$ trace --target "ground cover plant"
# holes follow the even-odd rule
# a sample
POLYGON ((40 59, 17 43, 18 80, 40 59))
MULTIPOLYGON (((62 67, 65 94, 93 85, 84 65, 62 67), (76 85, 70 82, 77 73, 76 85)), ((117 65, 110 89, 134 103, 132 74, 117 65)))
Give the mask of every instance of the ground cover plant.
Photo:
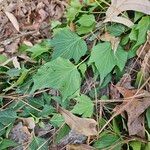
POLYGON ((26 149, 31 150, 95 150, 150 150, 150 56, 150 0, 38 0, 1 0, 0 3, 0 150, 22 150, 26 149))

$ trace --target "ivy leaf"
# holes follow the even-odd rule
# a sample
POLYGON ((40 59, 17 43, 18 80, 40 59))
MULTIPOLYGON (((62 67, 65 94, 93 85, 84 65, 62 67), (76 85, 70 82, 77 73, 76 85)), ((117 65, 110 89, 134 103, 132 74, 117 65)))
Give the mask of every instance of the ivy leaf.
POLYGON ((77 95, 79 94, 81 78, 76 66, 73 65, 70 61, 63 58, 58 58, 54 60, 45 64, 40 68, 39 67, 38 71, 33 77, 34 84, 32 89, 31 93, 38 89, 49 88, 53 88, 58 90, 61 92, 63 99, 65 99, 73 95, 77 95))
POLYGON ((81 26, 89 27, 90 26, 94 23, 95 23, 95 19, 94 15, 91 15, 86 14, 82 15, 80 19, 77 21, 81 26))
POLYGON ((54 48, 54 51, 52 56, 53 58, 54 59, 61 56, 62 57, 68 59, 74 58, 73 59, 75 60, 76 64, 82 56, 84 56, 87 50, 87 46, 84 40, 76 34, 68 29, 64 29, 62 30, 55 35, 54 38, 51 43, 54 48))
POLYGON ((94 47, 92 52, 91 55, 89 63, 90 63, 94 62, 100 74, 101 80, 102 82, 103 80, 112 70, 116 65, 118 66, 121 71, 123 69, 127 59, 127 52, 123 51, 123 50, 119 45, 117 50, 115 54, 111 48, 111 44, 108 42, 103 42, 105 43, 100 43, 98 44, 94 47))
POLYGON ((81 117, 91 117, 93 113, 94 105, 90 98, 89 97, 85 95, 81 95, 81 96, 76 98, 77 102, 78 102, 74 107, 72 111, 72 113, 78 114, 83 116, 81 117))

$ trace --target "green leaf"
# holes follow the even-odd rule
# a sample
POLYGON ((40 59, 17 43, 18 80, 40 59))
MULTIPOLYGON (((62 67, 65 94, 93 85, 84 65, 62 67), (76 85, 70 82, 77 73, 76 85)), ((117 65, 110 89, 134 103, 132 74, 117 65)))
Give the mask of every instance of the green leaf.
POLYGON ((41 150, 47 150, 48 148, 48 143, 45 139, 37 137, 34 137, 31 143, 30 144, 28 149, 31 150, 38 150, 36 149, 41 150))
POLYGON ((54 114, 50 121, 53 126, 55 127, 59 127, 64 123, 64 119, 62 115, 58 114, 54 114))
POLYGON ((146 117, 149 129, 150 129, 150 108, 148 108, 146 112, 146 117))
POLYGON ((84 16, 83 14, 77 22, 82 26, 88 27, 94 24, 95 23, 95 19, 94 15, 92 15, 84 14, 84 16))
POLYGON ((125 65, 127 61, 128 53, 126 51, 125 52, 121 46, 118 46, 118 48, 115 54, 113 52, 116 62, 116 64, 119 68, 121 72, 123 70, 125 65))
POLYGON ((141 150, 141 146, 142 146, 140 141, 132 141, 131 143, 130 141, 130 146, 131 146, 133 150, 141 150))
POLYGON ((4 55, 0 55, 0 64, 1 64, 7 60, 7 57, 4 55))
POLYGON ((5 132, 5 126, 4 125, 0 123, 0 136, 2 136, 5 132))
POLYGON ((87 50, 87 46, 84 40, 76 34, 73 32, 72 32, 68 29, 64 29, 62 30, 55 35, 53 41, 52 39, 52 43, 51 43, 54 48, 54 51, 52 56, 53 58, 54 59, 61 56, 62 57, 68 59, 74 58, 73 59, 75 60, 76 64, 82 56, 84 56, 87 50))
POLYGON ((0 111, 0 123, 4 125, 7 125, 13 122, 14 122, 17 117, 17 116, 16 112, 10 109, 5 109, 7 110, 0 111))
POLYGON ((142 44, 146 41, 146 37, 148 29, 150 29, 150 17, 148 16, 144 16, 146 17, 142 17, 142 18, 139 22, 136 28, 137 31, 138 29, 138 35, 136 43, 132 49, 134 50, 136 48, 142 44))
POLYGON ((55 108, 50 105, 45 105, 42 111, 43 112, 39 112, 39 116, 46 117, 49 115, 51 115, 55 110, 55 108))
POLYGON ((94 108, 94 104, 93 103, 89 97, 85 95, 82 95, 76 98, 76 99, 78 103, 75 105, 72 111, 72 113, 78 114, 83 116, 81 117, 91 117, 93 113, 94 108))
POLYGON ((146 129, 146 132, 148 139, 147 138, 148 142, 145 147, 144 150, 150 150, 150 135, 148 131, 146 129))
POLYGON ((41 43, 37 44, 36 44, 32 47, 27 49, 26 51, 32 52, 32 53, 31 57, 34 58, 38 57, 39 56, 45 52, 48 52, 50 48, 50 40, 46 40, 41 43))
POLYGON ((62 128, 60 128, 60 131, 59 129, 55 140, 56 143, 60 143, 58 142, 63 138, 68 134, 69 134, 70 129, 69 126, 65 124, 65 126, 64 124, 62 128))
POLYGON ((90 63, 94 62, 100 74, 101 79, 101 83, 105 77, 109 74, 116 65, 118 66, 121 71, 124 67, 127 60, 127 52, 124 51, 121 47, 122 46, 118 46, 118 48, 115 54, 111 48, 111 44, 108 42, 103 42, 105 43, 100 43, 98 44, 94 47, 92 52, 91 55, 89 63, 90 63))
POLYGON ((107 27, 108 30, 111 35, 115 36, 119 36, 123 33, 124 33, 126 28, 125 27, 124 25, 120 24, 112 24, 112 25, 107 27))
POLYGON ((10 147, 14 147, 18 145, 18 144, 11 140, 7 139, 2 139, 4 140, 0 141, 0 150, 5 150, 9 148, 10 147))
POLYGON ((136 41, 138 37, 138 32, 135 27, 133 27, 130 34, 129 35, 130 40, 136 41))
POLYGON ((82 7, 82 6, 79 0, 71 0, 70 6, 67 8, 67 11, 66 16, 68 21, 73 21, 80 11, 82 7))
POLYGON ((88 33, 92 31, 95 26, 94 24, 90 26, 78 26, 77 29, 76 29, 78 34, 80 35, 88 33))
MULTIPOLYGON (((94 143, 94 147, 101 150, 102 149, 113 145, 117 143, 115 142, 119 142, 120 140, 118 136, 111 134, 106 133, 106 134, 102 136, 99 140, 94 143)), ((114 150, 118 150, 120 148, 114 147, 114 150)))
POLYGON ((139 20, 140 18, 144 16, 144 13, 139 12, 135 12, 134 21, 135 22, 139 20))
POLYGON ((63 99, 65 99, 73 95, 79 95, 80 86, 81 78, 76 66, 75 66, 68 60, 61 58, 57 58, 59 59, 56 59, 43 65, 33 77, 34 84, 31 93, 32 93, 37 89, 41 89, 50 87, 56 89, 57 89, 61 92, 63 99))

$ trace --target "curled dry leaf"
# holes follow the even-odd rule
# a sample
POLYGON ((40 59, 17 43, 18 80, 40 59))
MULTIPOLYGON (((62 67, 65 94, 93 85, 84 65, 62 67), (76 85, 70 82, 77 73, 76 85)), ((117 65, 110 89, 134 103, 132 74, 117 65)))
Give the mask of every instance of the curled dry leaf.
POLYGON ((113 49, 115 53, 117 49, 120 42, 120 38, 118 37, 113 36, 107 32, 104 33, 104 34, 100 36, 100 39, 103 41, 107 41, 111 43, 112 51, 113 49))
POLYGON ((34 129, 35 127, 35 122, 33 118, 31 117, 27 118, 22 118, 23 123, 29 128, 27 129, 34 129))
POLYGON ((105 18, 104 22, 115 22, 123 24, 129 27, 130 27, 134 24, 128 19, 123 17, 118 17, 118 15, 125 11, 130 10, 132 10, 144 13, 148 15, 150 15, 150 1, 148 0, 111 0, 111 4, 107 11, 106 12, 106 20, 105 18))
POLYGON ((20 69, 21 69, 20 64, 17 58, 18 57, 13 57, 13 60, 12 61, 15 68, 20 69))
POLYGON ((19 24, 16 18, 12 13, 5 11, 6 16, 7 16, 15 28, 18 32, 20 31, 19 28, 19 24))
POLYGON ((97 123, 94 119, 82 118, 78 117, 74 115, 69 111, 60 107, 59 106, 59 111, 63 116, 65 120, 66 124, 68 124, 68 125, 71 129, 76 131, 77 132, 86 136, 98 135, 97 134, 97 132, 96 127, 97 123))
MULTIPOLYGON (((128 124, 127 122, 128 127, 129 135, 137 135, 141 137, 143 137, 145 136, 144 131, 145 133, 144 122, 144 118, 143 113, 150 105, 150 100, 149 102, 150 94, 150 93, 144 90, 139 91, 139 93, 137 89, 129 89, 122 84, 122 87, 116 85, 116 87, 121 94, 122 94, 125 99, 128 99, 128 101, 124 101, 121 105, 116 106, 115 111, 118 112, 122 113, 122 111, 126 111, 128 116, 128 124), (124 110, 121 109, 124 108, 124 110)), ((123 80, 126 78, 124 77, 122 78, 125 78, 121 80, 123 80)), ((125 85, 129 85, 129 82, 128 84, 125 85)))

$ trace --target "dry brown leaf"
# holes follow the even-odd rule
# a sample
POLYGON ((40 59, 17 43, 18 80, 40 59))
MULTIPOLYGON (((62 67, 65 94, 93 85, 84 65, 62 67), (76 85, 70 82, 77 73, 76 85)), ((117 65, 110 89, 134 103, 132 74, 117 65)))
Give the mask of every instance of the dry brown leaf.
POLYGON ((68 146, 67 144, 66 150, 94 150, 95 148, 85 144, 77 144, 79 145, 75 144, 77 145, 73 144, 69 144, 68 146))
POLYGON ((148 0, 111 0, 111 4, 107 11, 106 12, 106 20, 105 18, 104 22, 116 22, 121 23, 129 27, 130 27, 134 24, 128 19, 123 17, 118 17, 118 15, 125 11, 130 10, 132 10, 144 13, 148 15, 150 15, 150 1, 148 0))
POLYGON ((18 57, 13 57, 13 60, 12 61, 15 68, 20 69, 21 69, 20 64, 17 58, 18 57))
POLYGON ((97 123, 94 119, 82 118, 78 117, 74 115, 69 111, 60 107, 59 110, 59 111, 63 116, 65 120, 66 124, 68 124, 71 129, 76 131, 77 132, 86 136, 98 135, 97 134, 97 132, 96 127, 97 123))
POLYGON ((9 134, 9 138, 13 140, 19 144, 20 144, 20 148, 19 146, 20 149, 25 149, 25 148, 28 144, 28 143, 31 139, 32 138, 32 134, 31 134, 26 126, 23 126, 22 122, 20 122, 12 128, 9 134))
POLYGON ((104 34, 100 36, 100 39, 103 41, 107 41, 111 43, 112 49, 115 53, 117 49, 120 42, 120 38, 118 37, 113 36, 107 32, 104 33, 104 34))
POLYGON ((15 28, 18 32, 20 31, 19 28, 19 24, 16 18, 12 13, 5 11, 6 16, 7 16, 15 28))
POLYGON ((21 118, 23 122, 28 128, 29 129, 34 129, 35 127, 35 122, 33 118, 31 117, 27 118, 21 118))
MULTIPOLYGON (((145 44, 141 46, 140 47, 137 52, 138 57, 142 59, 141 69, 142 77, 144 81, 148 80, 148 79, 150 76, 150 31, 149 31, 147 36, 147 40, 145 44)), ((150 82, 149 80, 146 86, 147 89, 150 93, 150 82)))
MULTIPOLYGON (((150 105, 150 100, 149 102, 150 94, 150 93, 144 90, 141 90, 138 94, 142 96, 136 97, 135 96, 139 90, 135 89, 128 89, 126 85, 123 85, 122 83, 122 87, 120 86, 116 86, 116 87, 121 94, 122 94, 124 98, 128 98, 128 101, 124 101, 121 105, 116 106, 115 111, 118 112, 122 112, 122 108, 124 107, 124 111, 126 111, 128 116, 128 124, 127 122, 128 127, 129 135, 137 135, 141 137, 142 137, 146 136, 144 134, 145 131, 144 126, 144 118, 143 113, 150 105)), ((128 84, 126 84, 130 87, 128 82, 128 84)), ((126 78, 124 77, 123 77, 124 79, 126 78)))

